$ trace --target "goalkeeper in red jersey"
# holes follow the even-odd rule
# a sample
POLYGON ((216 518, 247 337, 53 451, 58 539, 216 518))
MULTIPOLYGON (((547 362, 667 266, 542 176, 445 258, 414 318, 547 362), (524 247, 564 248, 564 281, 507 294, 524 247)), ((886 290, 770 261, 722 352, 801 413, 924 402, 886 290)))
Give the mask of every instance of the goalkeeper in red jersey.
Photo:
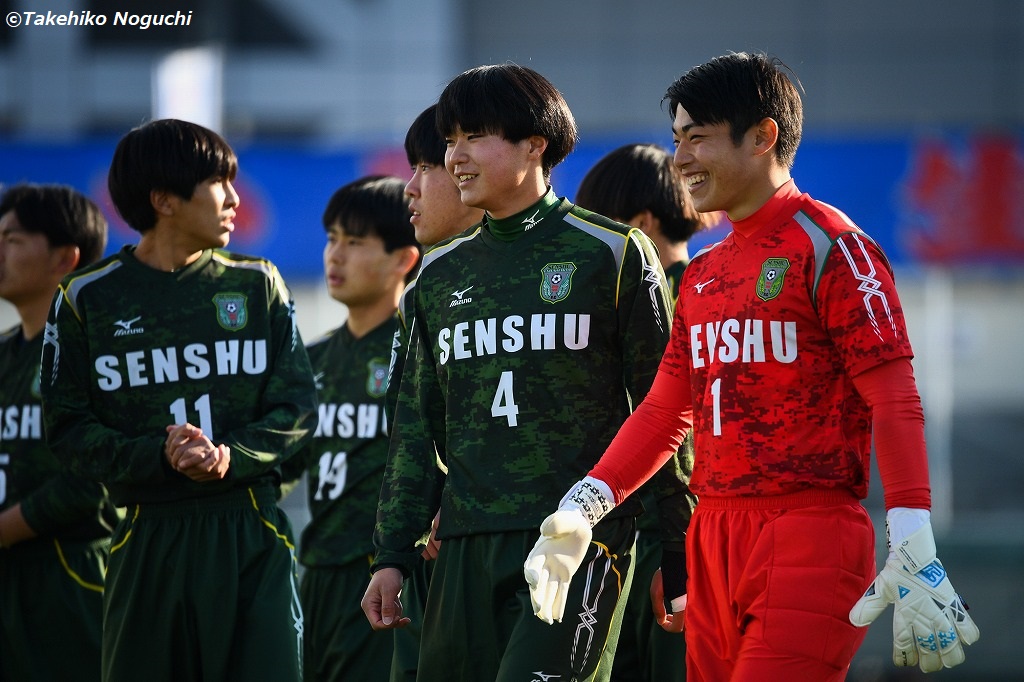
POLYGON ((921 404, 911 366, 912 351, 890 267, 879 247, 841 212, 800 192, 790 174, 802 127, 802 103, 797 89, 775 58, 741 53, 716 58, 687 72, 667 89, 678 168, 683 172, 698 212, 725 211, 734 226, 728 237, 694 255, 682 278, 670 342, 649 395, 623 426, 600 461, 541 526, 541 535, 525 566, 539 618, 559 618, 564 583, 574 572, 591 527, 653 472, 693 428, 696 453, 691 488, 700 498, 687 535, 688 593, 672 602, 686 626, 687 680, 842 680, 870 622, 894 602, 894 661, 899 665, 918 665, 927 672, 959 664, 979 633, 939 562, 929 518, 931 501, 921 404), (873 525, 860 502, 867 494, 872 436, 884 488, 890 556, 881 572, 875 577, 873 525))

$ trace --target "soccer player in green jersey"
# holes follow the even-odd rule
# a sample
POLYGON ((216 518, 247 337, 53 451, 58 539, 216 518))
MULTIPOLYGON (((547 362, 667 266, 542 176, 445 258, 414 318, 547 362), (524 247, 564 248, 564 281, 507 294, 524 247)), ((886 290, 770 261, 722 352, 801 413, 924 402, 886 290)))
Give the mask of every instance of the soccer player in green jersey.
POLYGON ((61 279, 74 269, 100 259, 107 240, 107 223, 98 207, 85 196, 68 186, 23 184, 10 187, 0 198, 0 296, 16 307, 20 324, 0 334, 0 680, 99 680, 103 585, 112 529, 120 517, 102 484, 64 472, 44 441, 39 380, 39 361, 47 312, 61 279))
MULTIPOLYGON (((483 210, 462 204, 459 190, 444 164, 445 142, 437 130, 436 119, 436 105, 431 105, 417 116, 407 132, 404 147, 413 173, 405 188, 411 214, 410 219, 418 242, 426 248, 478 224, 483 216, 483 210)), ((410 620, 408 627, 394 629, 395 647, 391 670, 391 682, 415 682, 419 655, 420 635, 428 586, 438 548, 435 529, 438 519, 435 515, 431 533, 425 541, 422 553, 423 561, 418 562, 405 582, 402 592, 403 611, 410 620)), ((408 350, 409 329, 413 323, 412 309, 404 303, 412 300, 412 284, 404 293, 399 306, 399 323, 395 338, 387 395, 389 418, 393 417, 408 350)))
MULTIPOLYGON (((551 629, 535 621, 521 566, 535 538, 530 524, 541 521, 539 508, 562 497, 561 485, 589 466, 649 387, 669 333, 669 296, 653 245, 640 231, 578 208, 555 194, 549 184, 551 170, 574 148, 576 124, 561 94, 536 71, 512 64, 473 68, 454 79, 444 90, 437 105, 438 130, 446 137, 445 167, 458 183, 463 203, 486 210, 483 223, 427 251, 413 295, 415 355, 403 377, 375 533, 377 554, 363 606, 373 628, 406 625, 397 595, 419 554, 416 542, 440 506, 438 536, 442 541, 430 585, 420 648, 418 680, 608 679, 611 667, 598 665, 606 645, 617 636, 622 593, 630 579, 636 508, 624 510, 595 536, 585 571, 567 595, 569 617, 551 629), (448 468, 448 476, 437 475, 436 455, 422 444, 438 442, 448 468)), ((675 496, 686 492, 683 481, 676 480, 675 496)))
MULTIPOLYGON (((673 163, 671 153, 655 144, 627 144, 610 152, 599 160, 585 175, 576 194, 576 204, 642 230, 655 244, 674 299, 682 273, 688 261, 688 240, 707 223, 703 215, 695 210, 683 177, 673 163)), ((662 598, 660 569, 661 547, 656 502, 651 491, 645 489, 642 499, 648 512, 638 517, 635 575, 626 606, 623 628, 617 646, 612 676, 613 682, 656 680, 664 682, 685 680, 685 650, 682 636, 678 635, 681 619, 673 623, 664 618, 666 607, 662 598), (655 591, 649 595, 648 586, 653 582, 655 591)), ((692 439, 687 439, 680 457, 687 478, 692 472, 692 439)))
POLYGON ((384 402, 392 343, 397 327, 396 308, 404 287, 414 275, 420 256, 401 179, 370 175, 339 188, 328 201, 322 220, 328 237, 323 251, 324 273, 330 296, 347 307, 346 322, 307 347, 317 382, 320 418, 317 430, 309 443, 283 466, 285 480, 295 480, 308 471, 308 502, 312 518, 302 533, 299 561, 306 567, 300 592, 305 620, 305 680, 323 682, 346 679, 387 682, 394 636, 368 629, 360 605, 373 552, 372 537, 375 514, 389 444, 384 402))
POLYGON ((264 259, 225 252, 239 200, 232 183, 238 169, 235 153, 218 134, 192 123, 165 118, 131 130, 116 145, 107 183, 118 213, 142 236, 137 243, 64 279, 51 307, 44 338, 41 379, 47 442, 74 473, 105 483, 115 502, 128 507, 126 520, 115 529, 104 597, 103 678, 106 682, 246 679, 301 680, 302 626, 292 534, 286 515, 276 506, 281 466, 312 434, 316 418, 316 395, 310 363, 297 328, 291 296, 275 265, 264 259))

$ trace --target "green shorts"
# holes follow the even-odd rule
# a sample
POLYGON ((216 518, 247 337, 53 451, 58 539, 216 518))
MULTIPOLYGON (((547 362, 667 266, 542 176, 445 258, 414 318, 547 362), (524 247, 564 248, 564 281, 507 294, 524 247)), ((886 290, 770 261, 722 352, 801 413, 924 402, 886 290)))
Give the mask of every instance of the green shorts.
POLYGON ((182 680, 269 680, 293 682, 301 681, 303 617, 299 599, 293 536, 286 514, 276 506, 276 492, 268 487, 239 489, 209 498, 129 507, 127 516, 114 533, 104 602, 103 673, 104 682, 178 682, 182 680))
POLYGON ((424 619, 425 604, 435 561, 419 561, 413 573, 405 581, 401 596, 403 616, 411 618, 411 622, 407 627, 394 629, 394 653, 392 658, 390 682, 416 682, 419 656, 419 648, 424 619))
POLYGON ((89 542, 38 538, 0 552, 0 681, 37 680, 77 680, 91 682, 100 680, 100 644, 102 627, 103 577, 109 554, 109 538, 89 542))
POLYGON ((661 557, 661 543, 658 530, 641 530, 637 535, 635 571, 616 652, 612 676, 612 682, 646 682, 650 680, 661 682, 683 682, 686 678, 684 633, 668 633, 655 621, 650 596, 651 578, 660 567, 661 557))
POLYGON ((431 580, 421 641, 418 682, 439 682, 453 680, 488 682, 519 682, 536 678, 556 680, 608 680, 611 666, 603 654, 608 644, 618 638, 625 593, 631 574, 635 524, 632 518, 607 519, 597 526, 587 555, 572 581, 563 620, 550 626, 534 616, 528 587, 523 574, 523 564, 539 533, 535 530, 469 536, 443 540, 431 580))
POLYGON ((303 576, 300 593, 306 625, 305 637, 304 676, 307 682, 333 682, 343 680, 358 680, 362 682, 387 682, 395 635, 388 631, 373 631, 361 607, 361 600, 370 578, 369 567, 371 556, 340 567, 307 567, 303 576))

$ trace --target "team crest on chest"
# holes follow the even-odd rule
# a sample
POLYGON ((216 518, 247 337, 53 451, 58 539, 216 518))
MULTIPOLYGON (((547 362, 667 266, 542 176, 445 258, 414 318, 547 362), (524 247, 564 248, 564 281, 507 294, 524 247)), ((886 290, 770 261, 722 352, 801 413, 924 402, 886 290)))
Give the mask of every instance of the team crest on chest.
POLYGON ((246 296, 239 293, 222 293, 215 295, 212 299, 217 311, 217 318, 220 325, 225 329, 231 331, 237 331, 245 327, 247 320, 246 296))
POLYGON ((367 379, 367 392, 371 397, 380 398, 385 394, 387 386, 390 363, 379 358, 373 358, 367 365, 368 374, 367 379))
POLYGON ((756 293, 758 297, 765 301, 773 299, 781 293, 785 274, 790 266, 790 261, 786 258, 769 258, 763 264, 756 286, 756 293))
POLYGON ((570 292, 572 276, 576 270, 575 264, 568 262, 561 263, 550 263, 544 266, 541 272, 542 277, 540 293, 542 300, 552 304, 566 299, 570 292))

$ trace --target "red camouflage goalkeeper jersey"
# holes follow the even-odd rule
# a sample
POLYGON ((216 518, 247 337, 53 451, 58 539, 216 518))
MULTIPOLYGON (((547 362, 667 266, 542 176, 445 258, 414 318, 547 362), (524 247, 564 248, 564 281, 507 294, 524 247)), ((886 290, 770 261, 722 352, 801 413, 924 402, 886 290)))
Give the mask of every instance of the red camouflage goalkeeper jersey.
POLYGON ((728 238, 696 254, 683 275, 671 339, 660 369, 690 381, 693 398, 696 461, 691 487, 697 495, 736 496, 785 494, 812 487, 847 488, 862 498, 867 494, 871 440, 871 411, 854 388, 851 377, 891 360, 913 356, 890 266, 878 246, 839 210, 800 193, 791 180, 751 217, 736 223, 728 238))

